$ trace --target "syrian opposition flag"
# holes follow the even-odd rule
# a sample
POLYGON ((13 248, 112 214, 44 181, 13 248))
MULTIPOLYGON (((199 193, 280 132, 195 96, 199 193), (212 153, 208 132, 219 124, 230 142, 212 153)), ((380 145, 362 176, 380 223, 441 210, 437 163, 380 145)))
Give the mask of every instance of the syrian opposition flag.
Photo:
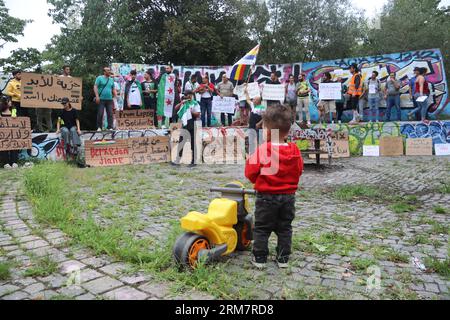
POLYGON ((235 80, 240 80, 247 79, 247 78, 252 67, 256 62, 257 56, 259 52, 259 45, 258 45, 249 52, 233 66, 231 73, 229 78, 235 80))
POLYGON ((178 112, 178 116, 182 121, 183 126, 186 126, 188 122, 188 121, 192 119, 192 114, 190 110, 191 109, 190 107, 192 103, 192 101, 185 102, 178 112))
POLYGON ((159 116, 172 117, 173 113, 173 107, 175 99, 175 81, 176 79, 175 74, 164 74, 161 78, 158 89, 157 108, 157 115, 159 116))

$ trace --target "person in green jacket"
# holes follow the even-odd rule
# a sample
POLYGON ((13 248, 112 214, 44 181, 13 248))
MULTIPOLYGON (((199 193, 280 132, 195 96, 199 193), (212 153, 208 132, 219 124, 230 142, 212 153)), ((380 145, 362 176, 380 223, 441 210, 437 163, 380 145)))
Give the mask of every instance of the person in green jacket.
POLYGON ((137 75, 136 69, 130 72, 131 78, 126 84, 125 89, 125 95, 124 99, 125 105, 127 109, 144 109, 144 100, 142 86, 140 82, 136 79, 137 75))

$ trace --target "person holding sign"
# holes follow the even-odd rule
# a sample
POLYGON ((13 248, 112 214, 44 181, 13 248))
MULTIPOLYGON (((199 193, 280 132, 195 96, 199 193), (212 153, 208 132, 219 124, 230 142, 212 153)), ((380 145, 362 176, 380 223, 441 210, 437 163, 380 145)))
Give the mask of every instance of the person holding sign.
MULTIPOLYGON (((233 97, 233 92, 234 88, 233 84, 229 80, 226 74, 225 73, 222 77, 222 82, 217 85, 217 91, 221 98, 226 97, 233 97)), ((232 126, 232 120, 234 113, 227 113, 228 122, 228 126, 232 126)), ((221 122, 224 127, 226 125, 225 120, 225 113, 221 113, 221 122)))
POLYGON ((252 100, 249 95, 248 92, 247 88, 245 88, 246 100, 247 104, 250 106, 251 110, 249 121, 249 128, 255 130, 256 130, 258 144, 260 140, 259 138, 260 132, 262 128, 262 117, 266 109, 266 106, 262 104, 261 97, 256 97, 252 100))
POLYGON ((410 117, 420 111, 421 119, 423 121, 427 120, 426 119, 428 107, 429 106, 428 102, 430 94, 429 84, 425 77, 427 72, 427 68, 419 68, 419 74, 416 79, 415 84, 415 99, 418 106, 408 114, 409 119, 410 117))
POLYGON ((61 134, 61 137, 64 142, 66 152, 70 151, 69 147, 75 149, 81 146, 81 142, 80 138, 81 132, 79 119, 77 111, 73 109, 70 103, 68 98, 63 98, 61 104, 65 107, 58 118, 57 125, 57 134, 61 134))
POLYGON ((310 117, 309 106, 310 98, 309 100, 310 91, 311 91, 306 80, 306 76, 303 72, 299 77, 299 81, 297 85, 297 110, 299 117, 299 121, 303 123, 303 110, 305 110, 307 124, 311 126, 311 121, 310 117))
MULTIPOLYGON (((330 100, 326 99, 328 100, 320 100, 318 104, 319 114, 319 121, 320 123, 325 122, 327 122, 326 117, 331 115, 332 119, 336 120, 336 107, 335 100, 330 100)), ((322 79, 322 83, 333 83, 332 79, 331 74, 330 72, 325 72, 322 79)))
POLYGON ((295 123, 297 102, 296 85, 294 76, 292 75, 293 74, 289 75, 289 82, 287 83, 285 87, 286 103, 291 107, 293 116, 293 123, 294 121, 295 123))
MULTIPOLYGON (((200 106, 197 101, 193 98, 194 96, 193 91, 185 91, 185 95, 181 102, 175 106, 175 111, 177 111, 178 118, 182 120, 184 132, 188 132, 189 136, 192 154, 192 158, 190 166, 191 167, 195 166, 195 121, 199 118, 201 114, 201 110, 200 106)), ((177 158, 175 162, 172 162, 172 165, 179 165, 182 155, 185 142, 183 144, 184 139, 186 138, 182 132, 178 146, 177 158)))
POLYGON ((5 90, 5 94, 9 96, 12 102, 12 106, 15 110, 14 113, 16 113, 18 117, 29 117, 28 109, 21 107, 21 81, 22 73, 20 69, 12 71, 13 78, 8 83, 5 90))
MULTIPOLYGON (((17 150, 5 150, 7 151, 2 151, 0 152, 1 160, 2 164, 5 163, 4 166, 5 169, 13 169, 18 168, 18 161, 19 151, 17 150)), ((0 100, 0 117, 15 117, 12 112, 11 109, 11 102, 7 97, 3 96, 0 100)))
POLYGON ((200 103, 201 109, 201 116, 202 126, 205 127, 205 126, 210 127, 211 125, 212 103, 213 94, 216 90, 215 86, 209 82, 208 76, 203 76, 203 82, 198 89, 198 91, 201 95, 201 99, 200 103))
POLYGON ((381 90, 381 84, 379 79, 377 78, 379 74, 377 71, 373 71, 372 74, 367 83, 368 91, 368 100, 370 112, 369 120, 374 119, 373 121, 379 122, 379 105, 381 90), (374 114, 375 112, 376 116, 374 118, 374 114))
POLYGON ((117 94, 116 90, 114 86, 114 81, 111 77, 111 71, 109 67, 103 67, 103 75, 96 78, 95 85, 94 84, 95 101, 98 106, 97 119, 97 125, 98 131, 102 131, 103 124, 103 115, 106 108, 107 118, 107 129, 112 131, 113 127, 113 99, 117 94))

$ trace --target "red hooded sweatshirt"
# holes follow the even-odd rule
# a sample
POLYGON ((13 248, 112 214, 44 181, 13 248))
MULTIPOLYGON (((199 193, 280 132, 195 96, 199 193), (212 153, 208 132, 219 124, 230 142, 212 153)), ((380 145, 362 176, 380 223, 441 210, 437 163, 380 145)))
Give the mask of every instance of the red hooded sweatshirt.
POLYGON ((303 160, 300 152, 296 144, 292 143, 277 145, 279 144, 272 145, 271 141, 261 145, 253 155, 247 160, 245 170, 245 175, 254 185, 254 189, 260 193, 279 194, 293 194, 297 191, 300 177, 303 170, 303 160))

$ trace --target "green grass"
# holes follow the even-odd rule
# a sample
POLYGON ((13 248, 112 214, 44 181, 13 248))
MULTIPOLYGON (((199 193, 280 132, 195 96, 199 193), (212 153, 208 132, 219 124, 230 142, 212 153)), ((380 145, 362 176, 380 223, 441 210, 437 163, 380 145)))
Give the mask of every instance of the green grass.
POLYGON ((343 296, 339 297, 326 288, 320 287, 309 287, 301 286, 300 288, 293 290, 288 291, 284 294, 290 299, 299 300, 338 300, 343 299, 343 296))
POLYGON ((450 180, 446 181, 441 181, 441 183, 439 187, 438 188, 438 192, 444 194, 450 194, 450 180))
POLYGON ((5 281, 9 279, 11 275, 11 270, 10 272, 11 264, 7 262, 1 262, 0 265, 0 279, 1 281, 5 281))
POLYGON ((45 257, 33 259, 31 267, 25 270, 24 275, 26 277, 44 277, 50 275, 54 273, 58 270, 58 264, 49 257, 51 256, 45 256, 45 257))
POLYGON ((74 297, 62 294, 60 294, 52 296, 49 300, 75 300, 75 298, 74 297))
POLYGON ((424 261, 425 266, 431 271, 434 272, 438 273, 438 274, 447 278, 447 281, 450 281, 450 259, 448 258, 444 260, 440 260, 436 258, 431 257, 427 257, 424 261))
POLYGON ((379 260, 390 261, 396 263, 408 263, 409 259, 408 255, 400 252, 388 246, 381 245, 379 246, 373 246, 370 250, 374 257, 375 258, 379 260))
POLYGON ((390 205, 390 208, 393 212, 398 213, 403 213, 416 211, 418 207, 418 200, 416 196, 407 196, 403 197, 396 197, 396 199, 394 199, 394 203, 390 205))
POLYGON ((437 214, 449 214, 449 210, 448 209, 438 205, 437 205, 433 207, 433 211, 437 214))
POLYGON ((333 194, 337 199, 345 201, 349 201, 363 199, 380 199, 384 197, 384 192, 379 188, 375 186, 365 185, 345 185, 337 188, 336 189, 333 194))
POLYGON ((429 236, 425 234, 418 234, 408 240, 409 243, 413 245, 422 244, 429 244, 430 242, 429 236))
POLYGON ((369 258, 356 258, 352 260, 351 259, 351 264, 354 270, 359 271, 364 271, 368 268, 373 265, 377 265, 377 261, 373 259, 369 258))

